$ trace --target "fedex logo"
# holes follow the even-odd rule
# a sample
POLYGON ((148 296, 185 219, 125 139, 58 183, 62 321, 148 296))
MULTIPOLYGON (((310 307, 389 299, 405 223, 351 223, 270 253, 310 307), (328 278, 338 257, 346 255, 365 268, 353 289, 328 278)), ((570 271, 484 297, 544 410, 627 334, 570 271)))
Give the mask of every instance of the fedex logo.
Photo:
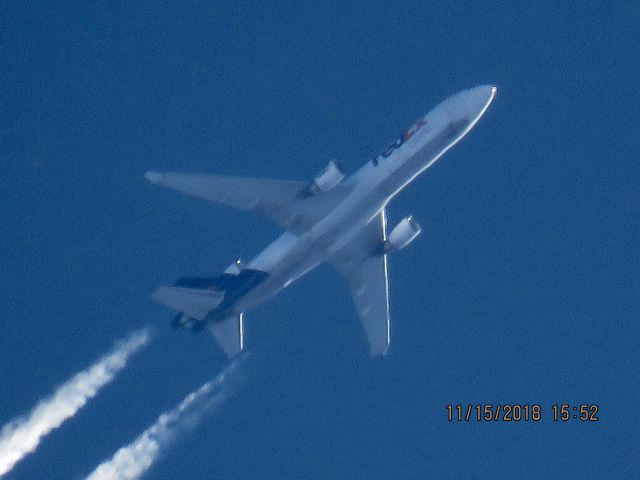
POLYGON ((407 130, 401 134, 401 136, 396 140, 383 149, 372 161, 374 166, 377 166, 382 159, 386 158, 392 154, 394 150, 400 147, 403 143, 407 141, 415 135, 423 126, 427 125, 428 122, 426 118, 421 118, 407 130))
POLYGON ((419 120, 412 126, 412 127, 402 134, 402 138, 403 142, 408 140, 424 126, 429 122, 424 118, 419 120))

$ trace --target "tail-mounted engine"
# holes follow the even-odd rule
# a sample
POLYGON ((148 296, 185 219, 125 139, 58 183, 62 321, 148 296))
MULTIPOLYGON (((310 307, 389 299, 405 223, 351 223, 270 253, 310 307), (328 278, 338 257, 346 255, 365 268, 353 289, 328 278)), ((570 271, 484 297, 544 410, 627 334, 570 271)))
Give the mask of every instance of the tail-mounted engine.
POLYGON ((415 239, 421 232, 421 228, 417 222, 411 216, 407 216, 396 225, 388 236, 386 241, 384 242, 383 251, 385 253, 390 253, 401 249, 405 247, 415 239))
POLYGON ((237 260, 224 270, 224 273, 229 273, 235 275, 239 274, 245 267, 243 260, 239 257, 237 260))
POLYGON ((318 174, 302 193, 303 198, 331 189, 344 178, 344 174, 342 170, 334 161, 330 161, 326 167, 318 174))

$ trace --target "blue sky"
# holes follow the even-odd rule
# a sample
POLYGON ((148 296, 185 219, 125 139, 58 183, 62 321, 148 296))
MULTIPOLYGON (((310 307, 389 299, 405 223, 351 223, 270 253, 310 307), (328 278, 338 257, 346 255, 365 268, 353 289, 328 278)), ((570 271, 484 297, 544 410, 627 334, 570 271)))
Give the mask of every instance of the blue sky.
POLYGON ((109 350, 115 341, 148 324, 156 330, 153 341, 77 415, 44 439, 36 452, 19 463, 7 478, 81 478, 223 368, 225 359, 207 335, 194 336, 169 329, 171 313, 148 299, 154 288, 185 274, 214 274, 238 257, 251 258, 280 232, 266 221, 150 186, 141 176, 148 169, 310 179, 332 158, 352 172, 417 118, 453 92, 482 83, 496 83, 500 91, 489 111, 470 135, 394 201, 389 210, 390 223, 412 213, 425 229, 421 238, 390 260, 393 342, 387 358, 371 360, 350 297, 338 274, 323 266, 247 316, 247 343, 256 354, 244 371, 245 385, 211 417, 175 444, 149 474, 151 478, 601 478, 637 478, 640 473, 638 324, 639 106, 638 94, 640 8, 636 2, 538 2, 367 3, 299 5, 243 2, 115 3, 4 5, 0 23, 1 104, 0 181, 1 248, 0 424, 28 412, 40 399, 109 350), (444 406, 450 403, 540 403, 546 416, 540 423, 449 423, 444 406), (596 403, 601 407, 599 423, 555 423, 549 418, 553 403, 596 403))

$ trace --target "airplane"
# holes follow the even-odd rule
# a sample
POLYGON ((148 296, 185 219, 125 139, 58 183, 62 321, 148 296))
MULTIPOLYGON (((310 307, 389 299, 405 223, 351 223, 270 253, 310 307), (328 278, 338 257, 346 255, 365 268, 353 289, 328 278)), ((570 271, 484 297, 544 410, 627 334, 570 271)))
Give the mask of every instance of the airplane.
POLYGON ((170 286, 161 286, 154 291, 151 298, 180 313, 172 322, 174 327, 184 327, 195 332, 207 328, 228 357, 236 356, 244 347, 244 312, 259 305, 323 262, 329 262, 346 279, 366 336, 371 356, 386 355, 390 342, 389 292, 387 257, 411 243, 421 232, 421 226, 410 216, 404 218, 387 234, 386 205, 403 189, 466 135, 483 115, 496 95, 496 86, 482 85, 455 94, 436 106, 352 175, 348 178, 333 160, 310 182, 168 172, 147 171, 145 176, 150 182, 217 203, 264 216, 285 229, 284 233, 248 263, 238 259, 220 275, 207 278, 182 277, 170 286))

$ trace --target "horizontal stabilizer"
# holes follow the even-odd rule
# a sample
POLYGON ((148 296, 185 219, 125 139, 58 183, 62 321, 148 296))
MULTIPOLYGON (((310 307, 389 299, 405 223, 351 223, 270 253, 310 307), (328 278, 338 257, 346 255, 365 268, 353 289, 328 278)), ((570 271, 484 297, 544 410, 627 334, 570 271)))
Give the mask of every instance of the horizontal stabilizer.
POLYGON ((243 316, 242 312, 239 316, 228 318, 220 322, 210 322, 207 327, 219 345, 227 356, 231 358, 238 354, 243 348, 243 335, 244 333, 243 316))
POLYGON ((204 320, 210 311, 219 305, 223 298, 223 293, 209 290, 195 289, 191 288, 162 286, 155 290, 151 297, 156 301, 188 316, 197 320, 204 320))
POLYGON ((221 290, 219 283, 220 283, 220 277, 181 277, 172 285, 175 287, 181 287, 193 289, 221 290))

